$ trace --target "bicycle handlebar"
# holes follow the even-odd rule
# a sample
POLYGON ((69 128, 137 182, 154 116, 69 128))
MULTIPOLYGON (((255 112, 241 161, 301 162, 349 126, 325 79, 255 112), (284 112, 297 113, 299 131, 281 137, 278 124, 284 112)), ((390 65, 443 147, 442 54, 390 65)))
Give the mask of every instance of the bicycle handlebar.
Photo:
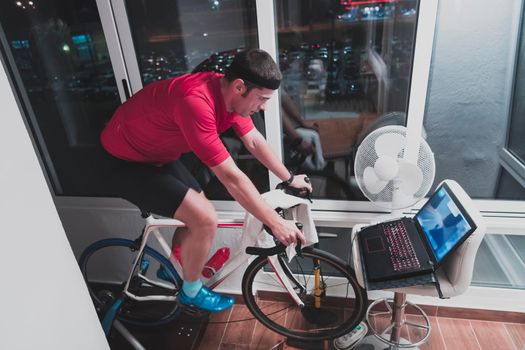
POLYGON ((311 192, 303 188, 297 188, 290 186, 288 183, 284 182, 280 182, 282 183, 277 184, 276 189, 281 189, 287 194, 295 196, 301 198, 308 199, 311 203, 312 201, 311 196, 311 192))
MULTIPOLYGON (((245 251, 248 255, 267 256, 265 257, 276 255, 281 253, 285 251, 287 247, 279 241, 276 245, 276 246, 268 248, 254 247, 247 247, 245 251)), ((300 255, 301 253, 302 245, 300 241, 298 241, 296 246, 295 249, 297 254, 300 255)))
MULTIPOLYGON (((281 242, 277 242, 276 246, 268 248, 256 247, 247 247, 245 252, 250 255, 267 256, 271 256, 279 254, 285 251, 287 247, 283 244, 281 242)), ((298 240, 295 248, 298 255, 300 255, 301 248, 302 244, 298 240)), ((267 225, 263 225, 264 228, 270 235, 274 236, 273 233, 267 225)), ((301 223, 297 222, 295 224, 299 230, 302 230, 303 226, 301 223)))
MULTIPOLYGON (((256 247, 247 247, 245 251, 246 253, 251 255, 266 256, 271 256, 279 254, 286 250, 286 246, 280 242, 276 242, 276 246, 268 248, 256 247)), ((311 203, 310 192, 304 189, 296 188, 291 186, 285 182, 280 182, 276 187, 276 189, 281 189, 287 194, 302 198, 307 198, 311 203)), ((298 255, 300 255, 301 247, 301 242, 298 240, 295 248, 298 255)), ((272 231, 267 225, 262 225, 267 232, 267 233, 275 237, 272 231)), ((303 226, 301 223, 297 222, 295 224, 299 230, 302 230, 303 226)), ((276 210, 282 217, 282 208, 276 208, 276 210)))

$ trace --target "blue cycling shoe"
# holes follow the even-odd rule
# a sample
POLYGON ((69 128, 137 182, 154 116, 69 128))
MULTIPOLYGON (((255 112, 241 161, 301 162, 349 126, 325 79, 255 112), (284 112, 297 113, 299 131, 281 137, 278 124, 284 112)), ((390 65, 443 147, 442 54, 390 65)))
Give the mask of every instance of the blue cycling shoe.
POLYGON ((197 308, 212 312, 218 312, 223 311, 233 306, 234 302, 234 298, 230 296, 225 296, 212 291, 207 288, 208 287, 203 286, 194 298, 189 297, 181 290, 178 298, 179 302, 185 305, 197 307, 197 308))

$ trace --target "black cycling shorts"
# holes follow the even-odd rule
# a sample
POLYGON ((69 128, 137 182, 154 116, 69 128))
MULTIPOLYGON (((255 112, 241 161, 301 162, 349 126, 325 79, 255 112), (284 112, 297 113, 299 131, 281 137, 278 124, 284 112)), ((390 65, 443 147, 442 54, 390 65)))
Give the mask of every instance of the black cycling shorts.
POLYGON ((187 169, 181 161, 174 161, 161 166, 156 166, 146 163, 130 162, 122 160, 105 153, 104 157, 109 166, 111 179, 110 181, 111 195, 123 198, 131 202, 142 210, 148 211, 163 216, 172 218, 178 208, 181 204, 188 190, 191 188, 198 192, 203 191, 197 181, 187 169))

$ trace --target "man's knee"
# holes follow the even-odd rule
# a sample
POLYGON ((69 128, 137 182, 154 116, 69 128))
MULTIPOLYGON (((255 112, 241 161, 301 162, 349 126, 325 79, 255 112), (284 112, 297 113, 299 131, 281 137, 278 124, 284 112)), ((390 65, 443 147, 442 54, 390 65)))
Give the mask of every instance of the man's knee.
POLYGON ((203 210, 196 214, 195 218, 193 223, 192 223, 195 228, 201 228, 207 230, 215 231, 217 227, 218 221, 217 215, 213 206, 207 210, 203 210))
POLYGON ((203 232, 215 232, 218 221, 217 215, 215 209, 212 204, 203 194, 192 191, 189 191, 175 214, 176 218, 184 222, 192 231, 197 230, 203 232))

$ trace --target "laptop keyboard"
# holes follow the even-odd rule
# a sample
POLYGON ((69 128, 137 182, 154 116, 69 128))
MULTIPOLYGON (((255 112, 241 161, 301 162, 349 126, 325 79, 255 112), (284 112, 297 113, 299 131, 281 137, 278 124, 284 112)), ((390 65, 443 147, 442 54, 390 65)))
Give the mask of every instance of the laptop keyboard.
POLYGON ((398 221, 387 223, 382 225, 384 234, 388 242, 388 246, 391 260, 394 271, 403 271, 421 267, 419 261, 416 255, 411 241, 408 235, 407 229, 402 221, 398 221))

